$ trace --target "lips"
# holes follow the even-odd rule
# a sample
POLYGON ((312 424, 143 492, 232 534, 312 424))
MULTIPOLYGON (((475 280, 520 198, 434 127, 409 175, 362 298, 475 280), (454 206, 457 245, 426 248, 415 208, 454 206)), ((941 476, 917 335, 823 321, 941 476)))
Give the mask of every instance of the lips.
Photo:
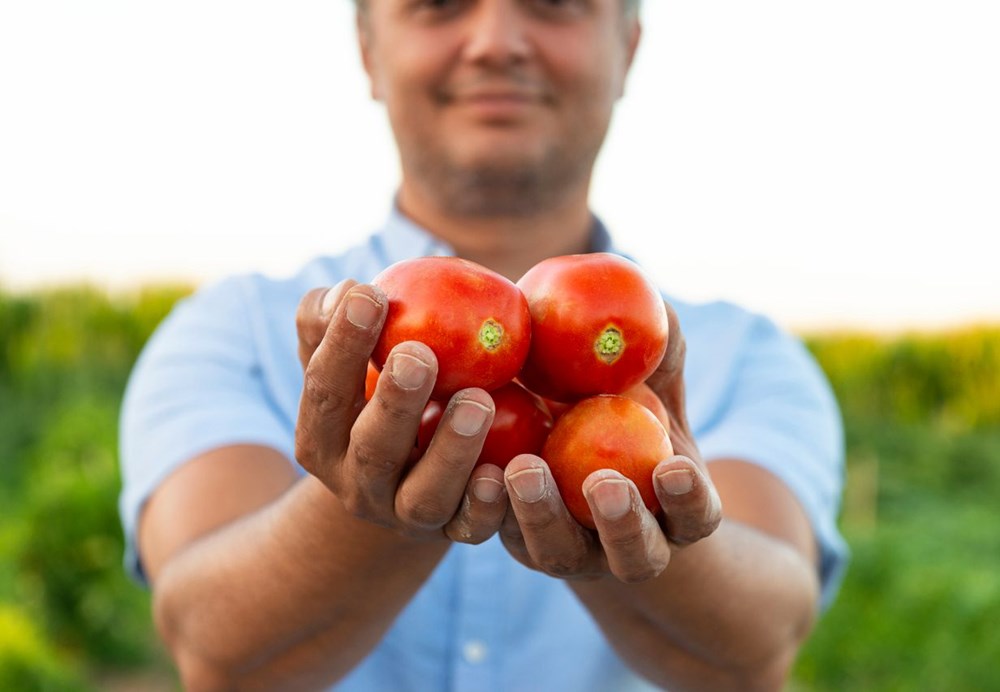
POLYGON ((504 90, 474 90, 466 92, 460 92, 453 95, 453 100, 461 102, 522 102, 526 103, 542 101, 541 96, 536 92, 504 90))
POLYGON ((461 86, 446 93, 445 104, 469 115, 476 121, 491 125, 509 126, 521 122, 539 107, 550 102, 544 90, 506 83, 502 85, 492 84, 488 85, 480 84, 461 86))
POLYGON ((514 79, 508 78, 502 80, 488 79, 463 80, 444 88, 442 92, 442 100, 455 103, 518 104, 545 103, 551 101, 549 91, 526 79, 514 79))

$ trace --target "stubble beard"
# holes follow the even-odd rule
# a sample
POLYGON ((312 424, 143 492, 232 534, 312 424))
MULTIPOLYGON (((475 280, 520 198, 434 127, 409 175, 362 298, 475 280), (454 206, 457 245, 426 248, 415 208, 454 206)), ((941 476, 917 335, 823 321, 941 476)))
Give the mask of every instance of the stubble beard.
POLYGON ((542 214, 559 206, 568 198, 586 188, 597 152, 581 151, 574 154, 554 149, 547 152, 537 161, 488 161, 472 163, 457 162, 445 152, 422 152, 413 162, 414 181, 435 199, 440 208, 454 215, 466 218, 490 218, 501 217, 526 218, 542 214))

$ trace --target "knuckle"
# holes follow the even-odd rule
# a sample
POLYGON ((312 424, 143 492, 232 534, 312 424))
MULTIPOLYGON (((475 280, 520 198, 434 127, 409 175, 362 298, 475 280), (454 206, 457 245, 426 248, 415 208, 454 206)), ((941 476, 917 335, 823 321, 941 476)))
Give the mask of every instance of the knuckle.
POLYGON ((655 578, 662 573, 663 567, 652 565, 641 565, 627 568, 620 573, 616 575, 619 581, 628 584, 636 584, 645 582, 655 578))
POLYGON ((639 550, 645 551, 645 537, 640 527, 630 527, 623 531, 617 531, 601 537, 602 542, 608 551, 627 553, 639 550))
POLYGON ((538 562, 540 568, 548 575, 559 578, 563 578, 575 576, 583 571, 584 563, 581 555, 558 555, 548 556, 538 562))
POLYGON ((339 497, 344 508, 351 516, 357 519, 368 521, 372 519, 373 515, 370 509, 370 505, 360 493, 353 491, 348 490, 340 492, 339 497))
POLYGON ((552 527, 556 525, 558 521, 558 517, 552 512, 545 511, 543 512, 527 512, 525 516, 517 518, 523 534, 525 532, 540 534, 547 532, 552 527))
POLYGON ((376 403, 379 416, 385 426, 390 426, 394 427, 410 423, 415 417, 417 413, 411 405, 404 399, 397 397, 387 397, 376 394, 372 401, 376 403))
POLYGON ((323 416, 343 409, 348 403, 347 397, 326 378, 319 375, 314 367, 308 367, 304 375, 303 386, 303 399, 305 403, 313 408, 318 415, 323 416))
POLYGON ((674 542, 680 545, 690 545, 707 536, 711 532, 705 533, 706 527, 703 523, 684 522, 679 524, 675 537, 673 538, 674 542))
POLYGON ((398 499, 396 513, 398 519, 405 524, 422 529, 434 529, 443 527, 451 519, 451 515, 439 502, 425 498, 418 498, 411 494, 401 493, 398 499))
POLYGON ((351 455, 358 469, 363 473, 367 472, 382 475, 395 470, 396 466, 393 460, 380 453, 371 439, 358 431, 357 426, 351 429, 350 440, 351 455))

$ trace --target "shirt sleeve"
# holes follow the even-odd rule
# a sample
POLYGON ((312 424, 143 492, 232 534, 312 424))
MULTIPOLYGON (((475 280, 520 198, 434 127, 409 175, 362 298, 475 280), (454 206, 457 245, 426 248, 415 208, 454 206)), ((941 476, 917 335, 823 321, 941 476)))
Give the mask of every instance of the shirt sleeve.
POLYGON ((262 375, 242 281, 238 277, 207 288, 179 304, 152 336, 134 368, 125 392, 120 422, 120 449, 123 487, 118 503, 126 541, 125 567, 141 584, 146 582, 137 548, 137 521, 143 506, 157 486, 171 473, 187 461, 213 448, 236 443, 267 445, 290 454, 292 436, 276 407, 272 405, 262 375))
POLYGON ((827 608, 838 592, 847 558, 847 547, 836 526, 844 477, 844 443, 840 412, 826 378, 804 346, 763 317, 752 317, 745 334, 742 355, 736 362, 723 409, 713 425, 698 438, 699 448, 705 459, 738 458, 758 465, 781 479, 797 497, 811 522, 820 550, 821 607, 827 608))

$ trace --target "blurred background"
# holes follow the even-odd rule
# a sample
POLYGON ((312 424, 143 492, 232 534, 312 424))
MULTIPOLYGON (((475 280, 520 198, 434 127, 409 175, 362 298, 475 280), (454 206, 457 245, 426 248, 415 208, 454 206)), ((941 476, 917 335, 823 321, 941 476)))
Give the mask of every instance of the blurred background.
MULTIPOLYGON (((840 598, 822 620, 796 667, 793 689, 1000 690, 1000 531, 1000 280, 996 261, 1000 222, 1000 7, 991 2, 854 0, 833 4, 645 1, 645 39, 594 180, 594 208, 670 293, 690 301, 727 299, 766 313, 804 338, 835 386, 846 422, 849 473, 841 523, 854 555, 840 598)), ((148 594, 129 582, 121 570, 116 429, 120 397, 129 369, 148 336, 178 298, 234 271, 288 274, 314 254, 337 252, 361 239, 384 219, 399 173, 382 108, 370 102, 356 53, 349 1, 135 3, 122 0, 0 0, 0 690, 172 690, 177 682, 150 629, 148 594)))

